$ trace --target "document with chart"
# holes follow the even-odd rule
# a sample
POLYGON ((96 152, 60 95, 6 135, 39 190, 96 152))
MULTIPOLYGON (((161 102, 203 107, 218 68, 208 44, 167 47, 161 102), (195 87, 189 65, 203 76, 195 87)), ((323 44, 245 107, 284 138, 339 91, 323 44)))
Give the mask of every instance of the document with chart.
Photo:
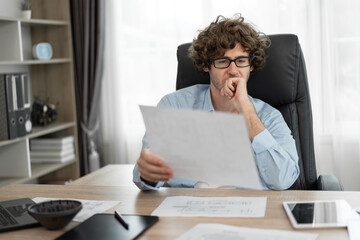
POLYGON ((267 197, 203 197, 181 196, 174 196, 172 197, 167 197, 152 213, 153 216, 170 217, 219 217, 263 217, 265 216, 267 197))
POLYGON ((165 161, 166 165, 172 168, 175 177, 201 181, 210 187, 235 187, 253 189, 262 189, 249 138, 245 120, 242 114, 234 114, 219 112, 208 112, 182 109, 142 106, 140 106, 146 128, 146 133, 149 143, 151 152, 165 161))
POLYGON ((197 225, 182 235, 175 240, 184 240, 205 239, 209 239, 246 240, 262 239, 271 240, 315 240, 319 234, 279 230, 271 229, 267 229, 251 228, 234 226, 222 224, 205 223, 197 224, 197 225))

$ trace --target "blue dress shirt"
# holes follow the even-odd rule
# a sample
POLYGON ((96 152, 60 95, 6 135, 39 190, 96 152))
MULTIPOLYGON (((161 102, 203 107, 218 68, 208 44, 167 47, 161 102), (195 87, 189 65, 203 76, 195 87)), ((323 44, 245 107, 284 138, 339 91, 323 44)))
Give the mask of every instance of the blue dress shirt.
MULTIPOLYGON (((289 188, 295 182, 299 175, 298 158, 295 142, 287 125, 279 111, 268 104, 258 99, 248 96, 254 106, 258 116, 266 129, 254 137, 252 144, 256 163, 259 173, 263 188, 268 189, 281 190, 289 188)), ((210 90, 210 85, 204 84, 199 84, 176 91, 163 97, 157 106, 189 109, 213 112, 214 110, 211 99, 210 90)), ((174 177, 168 182, 160 182, 153 184, 142 180, 136 163, 133 173, 133 182, 142 190, 155 190, 161 187, 186 187, 190 188, 198 186, 198 181, 174 177)), ((146 135, 143 138, 143 149, 149 149, 149 144, 146 135)))

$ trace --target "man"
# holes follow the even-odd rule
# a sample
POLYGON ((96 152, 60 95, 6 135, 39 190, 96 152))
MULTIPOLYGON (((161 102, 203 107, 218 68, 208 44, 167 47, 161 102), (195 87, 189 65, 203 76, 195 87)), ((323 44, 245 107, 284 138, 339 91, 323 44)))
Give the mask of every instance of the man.
MULTIPOLYGON (((298 158, 294 139, 280 112, 261 100, 250 97, 247 91, 247 83, 251 72, 262 68, 265 63, 265 51, 270 45, 270 39, 265 35, 258 32, 239 15, 231 19, 218 16, 216 20, 203 30, 193 42, 189 50, 189 54, 198 70, 208 74, 210 78, 210 85, 197 85, 182 89, 167 95, 161 99, 158 106, 166 107, 185 108, 206 111, 219 111, 244 114, 261 181, 264 189, 284 190, 288 188, 295 182, 299 175, 298 158)), ((164 161, 151 153, 146 136, 143 137, 143 148, 134 170, 134 182, 141 190, 155 190, 162 186, 169 187, 204 187, 203 183, 193 180, 178 178, 173 175, 172 169, 164 165, 164 161)))

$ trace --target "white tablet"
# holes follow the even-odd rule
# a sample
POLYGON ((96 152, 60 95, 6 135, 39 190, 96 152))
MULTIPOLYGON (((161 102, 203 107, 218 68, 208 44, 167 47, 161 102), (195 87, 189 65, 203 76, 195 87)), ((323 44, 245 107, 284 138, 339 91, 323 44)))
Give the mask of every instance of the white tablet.
POLYGON ((349 220, 355 219, 359 218, 358 214, 352 208, 345 200, 329 200, 327 201, 323 200, 321 201, 305 201, 283 202, 283 205, 288 216, 294 228, 318 228, 341 227, 346 227, 349 220))

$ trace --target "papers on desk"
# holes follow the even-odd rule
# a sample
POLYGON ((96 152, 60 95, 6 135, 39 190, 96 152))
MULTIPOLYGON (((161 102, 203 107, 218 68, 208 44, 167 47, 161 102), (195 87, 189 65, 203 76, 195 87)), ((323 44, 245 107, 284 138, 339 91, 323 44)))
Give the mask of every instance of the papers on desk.
POLYGON ((266 208, 266 197, 200 197, 178 196, 173 197, 167 197, 152 213, 152 215, 167 217, 169 216, 192 217, 264 217, 266 208))
POLYGON ((348 222, 348 224, 347 228, 350 240, 359 240, 360 238, 360 220, 352 220, 348 222))
POLYGON ((166 165, 172 168, 175 177, 197 180, 204 182, 211 186, 217 187, 222 186, 236 186, 241 188, 262 189, 249 138, 245 120, 243 115, 217 112, 207 112, 182 109, 140 106, 146 127, 146 133, 149 141, 151 152, 164 160, 166 165))
POLYGON ((71 220, 78 222, 82 222, 97 213, 102 213, 120 203, 119 201, 106 201, 86 200, 81 199, 61 198, 49 198, 37 197, 33 199, 32 200, 37 203, 45 201, 56 200, 66 199, 71 200, 76 200, 81 202, 82 203, 82 207, 81 211, 71 220))
POLYGON ((198 224, 193 228, 176 239, 179 240, 185 240, 208 239, 227 239, 256 240, 260 239, 273 240, 314 240, 317 238, 318 234, 303 233, 299 232, 294 232, 279 230, 272 230, 252 228, 239 227, 221 224, 198 224))

